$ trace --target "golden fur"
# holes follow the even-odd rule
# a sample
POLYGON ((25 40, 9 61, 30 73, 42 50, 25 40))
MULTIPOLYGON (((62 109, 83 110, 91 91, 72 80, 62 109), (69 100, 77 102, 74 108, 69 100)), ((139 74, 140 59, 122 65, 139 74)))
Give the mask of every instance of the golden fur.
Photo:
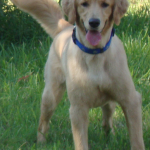
POLYGON ((48 132, 49 126, 49 120, 53 113, 57 105, 60 101, 65 90, 67 88, 68 95, 70 102, 70 116, 74 141, 76 150, 88 150, 88 115, 89 109, 96 107, 101 107, 103 112, 103 126, 107 133, 112 127, 112 117, 115 110, 116 101, 121 107, 125 115, 130 138, 131 148, 133 150, 145 150, 144 146, 142 128, 141 103, 141 95, 136 91, 128 68, 126 56, 122 43, 116 35, 112 39, 111 45, 107 51, 101 54, 95 55, 91 55, 83 52, 74 44, 71 37, 73 28, 72 23, 76 22, 76 35, 79 41, 87 47, 91 48, 104 47, 110 37, 111 31, 114 23, 119 25, 121 19, 128 8, 128 4, 127 0, 62 0, 63 12, 68 16, 69 22, 65 21, 61 11, 57 3, 51 0, 12 0, 14 4, 24 11, 32 15, 41 25, 50 36, 54 38, 54 40, 51 46, 47 62, 45 68, 45 86, 42 98, 41 111, 41 115, 39 123, 38 136, 38 142, 44 142, 46 133, 48 132), (86 34, 85 30, 92 30, 89 21, 92 18, 96 18, 101 21, 96 30, 101 33, 102 38, 96 46, 92 46, 86 39, 86 34))

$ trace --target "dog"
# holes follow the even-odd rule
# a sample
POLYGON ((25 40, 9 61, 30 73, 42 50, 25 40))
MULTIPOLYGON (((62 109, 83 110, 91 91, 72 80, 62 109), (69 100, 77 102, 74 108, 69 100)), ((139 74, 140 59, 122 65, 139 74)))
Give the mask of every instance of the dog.
POLYGON ((62 0, 62 12, 58 4, 51 0, 12 0, 12 2, 22 10, 28 13, 37 20, 49 35, 54 39, 50 49, 49 55, 45 67, 45 88, 42 96, 41 111, 37 138, 38 142, 42 142, 46 141, 45 135, 47 134, 49 127, 49 121, 56 107, 60 101, 66 88, 70 103, 70 116, 74 142, 75 148, 77 150, 88 150, 88 113, 91 108, 101 107, 103 113, 102 124, 107 134, 111 130, 113 130, 112 119, 116 104, 117 102, 121 107, 125 116, 129 132, 131 147, 132 150, 144 150, 145 148, 143 140, 141 107, 141 96, 136 90, 129 71, 125 51, 123 45, 118 37, 114 34, 113 24, 119 25, 121 19, 126 12, 129 4, 127 0, 62 0), (68 21, 64 20, 64 14, 68 17, 68 21))

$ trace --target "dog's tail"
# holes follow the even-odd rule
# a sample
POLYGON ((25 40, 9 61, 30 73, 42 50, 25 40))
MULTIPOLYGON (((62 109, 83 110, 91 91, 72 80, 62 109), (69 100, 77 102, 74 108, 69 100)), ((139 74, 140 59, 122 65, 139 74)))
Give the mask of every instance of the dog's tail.
POLYGON ((55 1, 51 0, 12 0, 13 3, 22 10, 28 13, 34 18, 38 21, 48 34, 53 38, 60 32, 67 27, 71 25, 66 21, 63 19, 63 15, 59 6, 55 1))

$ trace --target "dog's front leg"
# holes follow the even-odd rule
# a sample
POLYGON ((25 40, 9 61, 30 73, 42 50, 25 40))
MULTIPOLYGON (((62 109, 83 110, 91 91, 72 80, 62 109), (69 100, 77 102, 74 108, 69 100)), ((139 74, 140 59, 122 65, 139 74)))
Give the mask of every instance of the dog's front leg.
POLYGON ((145 150, 143 139, 142 124, 142 120, 141 103, 141 97, 139 93, 137 92, 132 93, 130 96, 129 96, 127 101, 125 101, 121 102, 121 106, 125 115, 128 129, 129 131, 130 140, 131 144, 131 149, 134 150, 145 150))
POLYGON ((75 150, 88 150, 88 115, 89 109, 85 106, 71 105, 70 110, 70 116, 72 128, 73 135, 75 147, 75 150))

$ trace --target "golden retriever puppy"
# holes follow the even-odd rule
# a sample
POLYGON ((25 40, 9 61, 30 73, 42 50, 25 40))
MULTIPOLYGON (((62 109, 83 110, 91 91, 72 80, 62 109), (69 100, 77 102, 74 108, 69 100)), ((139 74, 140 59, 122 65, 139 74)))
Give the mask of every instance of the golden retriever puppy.
POLYGON ((127 0, 62 0, 62 5, 63 11, 68 17, 69 23, 64 18, 58 4, 51 0, 12 0, 14 4, 24 11, 32 15, 41 25, 50 36, 54 38, 45 67, 45 86, 42 98, 41 109, 41 114, 40 118, 37 138, 38 142, 43 142, 46 140, 45 136, 49 128, 49 121, 56 107, 60 101, 66 87, 70 103, 70 116, 75 147, 76 150, 88 150, 88 113, 91 108, 100 107, 102 108, 103 116, 103 126, 107 133, 112 128, 112 117, 115 110, 116 101, 120 105, 123 110, 126 120, 130 138, 131 148, 133 150, 145 150, 144 146, 142 128, 141 101, 141 96, 136 90, 129 71, 125 52, 122 44, 118 37, 114 34, 113 25, 114 23, 119 25, 121 19, 127 10, 128 6, 127 0), (71 24, 75 23, 75 27, 71 24))

